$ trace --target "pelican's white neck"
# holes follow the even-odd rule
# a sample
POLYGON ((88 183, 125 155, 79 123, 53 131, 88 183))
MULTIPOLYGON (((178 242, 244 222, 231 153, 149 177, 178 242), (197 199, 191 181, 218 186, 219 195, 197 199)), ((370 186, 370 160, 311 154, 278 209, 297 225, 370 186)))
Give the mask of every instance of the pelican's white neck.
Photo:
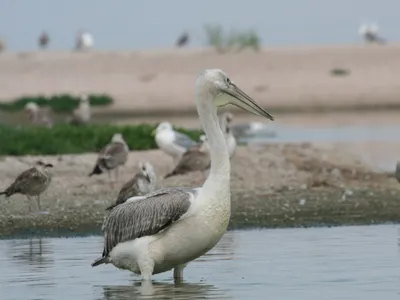
POLYGON ((219 124, 216 109, 213 102, 214 97, 211 92, 200 89, 196 89, 196 104, 200 120, 206 135, 210 147, 211 165, 211 169, 207 180, 204 185, 209 183, 213 185, 227 186, 229 190, 230 183, 230 163, 229 156, 223 133, 219 124))

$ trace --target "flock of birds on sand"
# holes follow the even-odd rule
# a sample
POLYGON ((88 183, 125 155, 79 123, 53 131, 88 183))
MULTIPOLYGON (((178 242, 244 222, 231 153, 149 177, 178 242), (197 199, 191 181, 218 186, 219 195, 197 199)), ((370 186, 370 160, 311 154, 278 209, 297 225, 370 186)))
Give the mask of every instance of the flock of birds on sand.
MULTIPOLYGON (((157 146, 173 159, 176 164, 173 170, 164 177, 169 177, 194 171, 208 172, 203 185, 195 188, 183 187, 162 188, 155 191, 157 177, 151 164, 146 161, 139 162, 139 172, 124 184, 114 202, 107 207, 107 212, 102 227, 104 235, 104 246, 102 256, 93 262, 92 266, 111 263, 116 267, 141 275, 143 280, 151 280, 153 274, 161 273, 173 269, 174 280, 182 279, 184 269, 188 263, 206 253, 216 245, 226 231, 230 217, 230 158, 235 154, 236 142, 233 129, 240 131, 252 130, 260 125, 247 124, 230 126, 234 116, 230 113, 217 114, 217 108, 230 104, 273 121, 273 117, 244 92, 220 69, 206 69, 200 73, 196 81, 195 90, 197 111, 205 134, 201 138, 198 144, 185 135, 174 130, 171 124, 164 122, 159 124, 154 133, 157 146)), ((48 187, 52 178, 50 170, 53 165, 38 161, 35 166, 21 173, 10 186, 0 193, 8 197, 16 193, 24 194, 29 199, 36 197, 37 207, 40 212, 40 196, 48 187)), ((94 168, 90 175, 108 172, 111 179, 111 171, 115 171, 115 175, 118 180, 118 170, 128 159, 129 149, 121 133, 115 133, 110 143, 100 151, 94 168)))
MULTIPOLYGON (((359 26, 358 34, 368 43, 373 43, 384 44, 385 40, 379 34, 379 27, 376 23, 372 23, 368 24, 364 23, 359 26)), ((90 50, 94 45, 94 39, 93 35, 89 32, 84 30, 79 30, 76 36, 75 41, 75 50, 81 51, 90 50)), ((184 31, 178 37, 175 43, 176 47, 180 48, 188 45, 190 41, 190 35, 188 31, 184 31)), ((42 32, 38 39, 38 46, 43 49, 46 49, 49 45, 51 40, 49 34, 46 32, 42 32)))

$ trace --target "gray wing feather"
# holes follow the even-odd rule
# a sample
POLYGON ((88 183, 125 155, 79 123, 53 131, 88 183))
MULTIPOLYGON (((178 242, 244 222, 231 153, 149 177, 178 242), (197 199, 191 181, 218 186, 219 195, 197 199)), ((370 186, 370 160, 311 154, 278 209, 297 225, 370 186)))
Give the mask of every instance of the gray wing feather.
POLYGON ((99 163, 101 167, 108 169, 112 169, 120 165, 124 164, 127 160, 128 155, 128 151, 126 149, 124 144, 116 142, 117 143, 113 143, 109 144, 100 151, 99 156, 99 163))
POLYGON ((176 143, 178 145, 187 149, 188 148, 191 146, 195 145, 196 143, 186 135, 175 131, 175 138, 174 143, 176 143))
POLYGON ((122 204, 115 207, 106 218, 103 225, 104 237, 104 246, 103 257, 108 256, 110 252, 117 244, 145 236, 154 235, 167 227, 177 220, 189 210, 191 193, 195 194, 196 190, 185 188, 165 188, 148 194, 142 199, 122 204))

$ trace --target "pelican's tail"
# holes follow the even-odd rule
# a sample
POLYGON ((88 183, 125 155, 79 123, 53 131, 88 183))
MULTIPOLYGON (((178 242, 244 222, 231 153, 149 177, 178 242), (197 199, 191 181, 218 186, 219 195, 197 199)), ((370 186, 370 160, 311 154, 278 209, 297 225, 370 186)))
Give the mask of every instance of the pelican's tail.
POLYGON ((102 257, 97 259, 90 265, 93 267, 103 264, 105 264, 109 263, 109 257, 102 257))
POLYGON ((101 168, 100 168, 98 164, 96 164, 96 165, 92 171, 89 175, 89 177, 96 174, 102 174, 103 172, 101 168))

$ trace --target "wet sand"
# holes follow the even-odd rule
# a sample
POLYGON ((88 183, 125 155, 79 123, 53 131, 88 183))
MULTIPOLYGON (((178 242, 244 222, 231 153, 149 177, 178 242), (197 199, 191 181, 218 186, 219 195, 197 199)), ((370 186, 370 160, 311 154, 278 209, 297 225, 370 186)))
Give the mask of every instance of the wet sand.
POLYGON ((196 75, 201 69, 213 67, 221 68, 227 72, 236 83, 251 95, 263 106, 276 111, 289 110, 294 112, 319 109, 352 108, 400 107, 400 45, 394 44, 385 46, 361 45, 267 48, 257 53, 249 51, 221 55, 210 49, 155 50, 147 51, 103 52, 94 51, 89 53, 58 52, 5 53, 0 56, 0 99, 7 100, 26 94, 51 94, 64 92, 71 93, 89 92, 110 94, 117 100, 112 107, 98 110, 105 112, 117 111, 139 115, 146 113, 171 113, 194 112, 193 89, 196 75), (348 76, 331 76, 331 70, 336 68, 349 70, 348 76))
MULTIPOLYGON (((391 222, 400 220, 400 184, 387 174, 377 172, 375 168, 362 160, 350 151, 340 150, 337 145, 323 144, 317 145, 306 143, 294 145, 288 144, 242 146, 238 148, 232 162, 232 177, 231 181, 232 199, 232 215, 230 228, 257 227, 277 227, 323 225, 368 224, 379 222, 391 222)), ((120 172, 120 182, 110 185, 106 174, 91 178, 87 176, 96 160, 96 153, 73 155, 37 157, 4 157, 0 164, 2 182, 0 188, 6 187, 18 174, 40 158, 55 165, 53 180, 49 188, 42 196, 43 209, 48 210, 49 215, 29 215, 28 200, 23 196, 17 194, 7 200, 3 200, 0 209, 0 236, 5 237, 15 234, 48 234, 53 235, 99 233, 105 213, 104 208, 113 201, 123 183, 133 176, 138 160, 144 159, 152 162, 161 178, 172 166, 172 160, 158 149, 150 151, 131 152, 127 166, 120 172)), ((186 176, 178 176, 161 182, 159 186, 200 186, 203 182, 203 174, 196 172, 186 176)))

